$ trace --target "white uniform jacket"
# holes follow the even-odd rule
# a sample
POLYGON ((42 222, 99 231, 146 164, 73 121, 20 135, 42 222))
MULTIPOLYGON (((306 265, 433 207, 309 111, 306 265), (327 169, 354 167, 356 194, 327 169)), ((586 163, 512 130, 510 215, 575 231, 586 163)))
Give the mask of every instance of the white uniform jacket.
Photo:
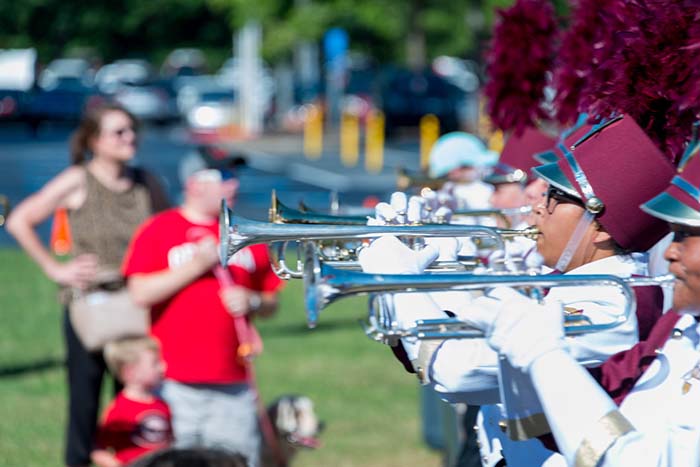
POLYGON ((632 424, 633 430, 618 438, 606 453, 599 465, 604 466, 700 466, 700 326, 691 315, 684 315, 676 325, 676 332, 667 342, 652 365, 646 371, 620 406, 620 413, 632 424))

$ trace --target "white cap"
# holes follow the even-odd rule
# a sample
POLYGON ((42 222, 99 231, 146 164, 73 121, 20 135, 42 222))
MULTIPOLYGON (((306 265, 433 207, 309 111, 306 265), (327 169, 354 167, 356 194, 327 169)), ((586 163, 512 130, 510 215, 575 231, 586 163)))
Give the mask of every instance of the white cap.
POLYGON ((440 137, 431 149, 429 160, 430 175, 433 177, 441 177, 447 174, 454 169, 462 167, 491 167, 496 164, 499 156, 497 152, 488 150, 483 142, 477 136, 463 132, 451 132, 440 137))

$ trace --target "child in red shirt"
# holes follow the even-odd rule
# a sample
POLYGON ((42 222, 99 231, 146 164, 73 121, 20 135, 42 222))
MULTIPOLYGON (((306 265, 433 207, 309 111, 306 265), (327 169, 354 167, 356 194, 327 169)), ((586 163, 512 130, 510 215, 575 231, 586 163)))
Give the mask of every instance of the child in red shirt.
POLYGON ((90 455, 92 460, 98 467, 118 467, 128 464, 147 453, 168 447, 172 441, 171 414, 167 404, 152 393, 160 384, 165 370, 158 342, 151 337, 139 336, 119 339, 106 344, 104 352, 105 360, 110 370, 124 385, 124 389, 114 399, 106 411, 99 428, 95 448, 90 455))

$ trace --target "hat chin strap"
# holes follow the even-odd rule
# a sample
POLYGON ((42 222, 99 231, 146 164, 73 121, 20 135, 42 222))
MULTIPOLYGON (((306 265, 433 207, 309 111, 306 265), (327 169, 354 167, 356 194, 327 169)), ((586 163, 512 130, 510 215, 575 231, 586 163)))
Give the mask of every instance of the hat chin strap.
POLYGON ((565 273, 573 257, 580 244, 586 231, 595 218, 596 214, 588 210, 585 210, 566 246, 562 252, 556 264, 555 269, 565 273))

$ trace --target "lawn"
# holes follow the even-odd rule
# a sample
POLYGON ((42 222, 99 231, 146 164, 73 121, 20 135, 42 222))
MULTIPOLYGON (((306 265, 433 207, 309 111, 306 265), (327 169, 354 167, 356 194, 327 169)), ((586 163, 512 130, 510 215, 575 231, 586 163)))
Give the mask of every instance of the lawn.
MULTIPOLYGON (((318 329, 308 330, 305 325, 300 281, 288 282, 282 295, 280 311, 276 318, 260 324, 266 350, 256 364, 262 396, 267 402, 284 393, 304 394, 310 396, 327 427, 322 436, 323 447, 317 451, 301 453, 294 465, 301 467, 369 467, 440 466, 439 455, 425 448, 420 431, 419 388, 414 378, 404 372, 385 347, 367 340, 357 323, 366 309, 366 300, 361 297, 342 300, 323 311, 318 329)), ((0 249, 0 311, 2 318, 0 339, 0 466, 44 467, 61 464, 66 396, 62 339, 60 331, 61 313, 56 300, 56 289, 18 249, 0 249)))

